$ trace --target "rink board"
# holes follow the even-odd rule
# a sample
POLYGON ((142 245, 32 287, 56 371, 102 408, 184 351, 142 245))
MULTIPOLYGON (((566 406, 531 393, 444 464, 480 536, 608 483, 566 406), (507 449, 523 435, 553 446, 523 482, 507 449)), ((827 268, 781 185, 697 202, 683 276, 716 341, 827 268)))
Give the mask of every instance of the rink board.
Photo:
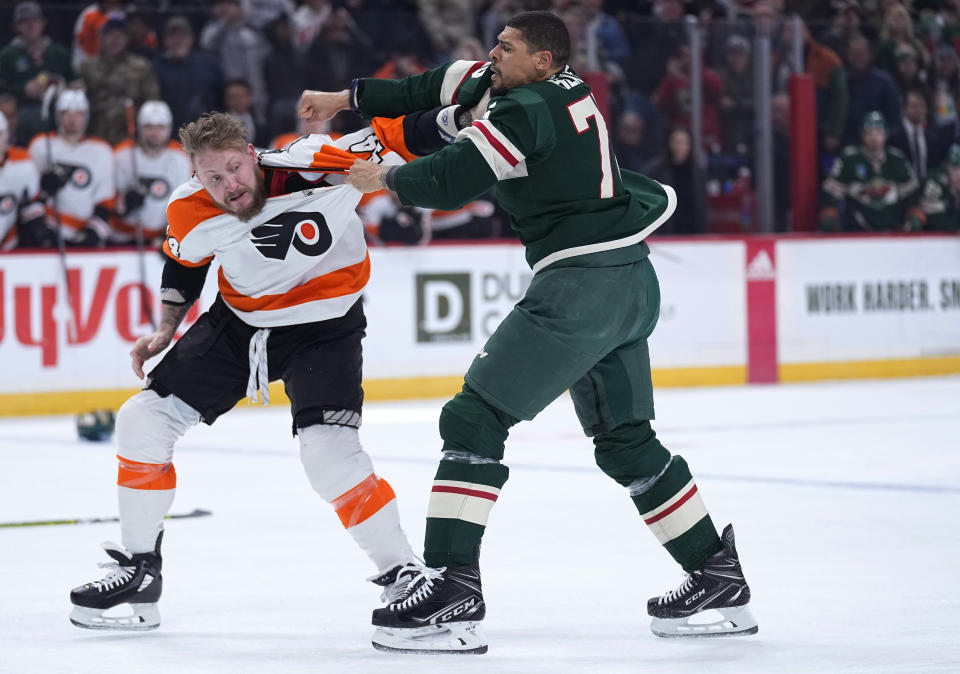
MULTIPOLYGON (((960 373, 960 239, 927 235, 918 238, 895 237, 667 239, 653 242, 651 257, 661 282, 661 320, 650 343, 656 386, 736 385, 750 381, 785 381, 960 373)), ((5 254, 0 259, 0 415, 63 413, 95 407, 116 407, 139 387, 127 355, 134 341, 152 330, 143 310, 142 292, 156 316, 162 259, 153 253, 144 258, 145 286, 135 251, 102 252, 70 252, 67 258, 68 295, 59 256, 49 253, 5 254)), ((466 369, 502 318, 522 296, 532 276, 519 244, 508 243, 371 250, 373 273, 364 297, 368 326, 364 349, 365 391, 369 400, 448 396, 458 390, 466 369)), ((183 325, 187 328, 216 295, 216 274, 210 274, 202 298, 183 325)), ((286 401, 279 382, 270 389, 274 402, 286 401)))

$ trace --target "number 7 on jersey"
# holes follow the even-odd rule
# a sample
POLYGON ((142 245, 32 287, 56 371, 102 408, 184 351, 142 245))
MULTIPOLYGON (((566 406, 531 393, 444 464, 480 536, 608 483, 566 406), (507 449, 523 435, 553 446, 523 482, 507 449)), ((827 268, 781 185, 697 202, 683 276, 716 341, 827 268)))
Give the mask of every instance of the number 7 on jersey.
POLYGON ((590 130, 589 118, 594 118, 596 124, 598 135, 601 165, 600 198, 609 198, 614 196, 614 186, 610 148, 607 128, 604 120, 591 94, 566 106, 578 135, 590 130))

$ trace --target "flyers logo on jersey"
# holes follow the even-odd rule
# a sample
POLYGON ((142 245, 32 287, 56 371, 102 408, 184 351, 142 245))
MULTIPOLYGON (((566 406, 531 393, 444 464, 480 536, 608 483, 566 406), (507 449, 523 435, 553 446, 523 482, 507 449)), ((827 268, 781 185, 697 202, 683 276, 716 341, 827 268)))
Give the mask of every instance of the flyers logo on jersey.
POLYGON ((78 188, 87 188, 91 183, 91 172, 86 167, 75 165, 64 164, 58 162, 59 171, 66 179, 69 183, 78 188))
POLYGON ((140 183, 145 193, 157 199, 164 200, 170 195, 170 185, 165 179, 160 178, 140 176, 140 183))
POLYGON ((0 196, 0 215, 6 215, 12 212, 16 205, 16 200, 11 194, 5 194, 0 196))
POLYGON ((324 216, 317 212, 293 212, 279 213, 275 218, 253 229, 251 240, 261 254, 270 259, 285 259, 291 246, 304 255, 314 257, 324 253, 331 247, 332 237, 324 216))

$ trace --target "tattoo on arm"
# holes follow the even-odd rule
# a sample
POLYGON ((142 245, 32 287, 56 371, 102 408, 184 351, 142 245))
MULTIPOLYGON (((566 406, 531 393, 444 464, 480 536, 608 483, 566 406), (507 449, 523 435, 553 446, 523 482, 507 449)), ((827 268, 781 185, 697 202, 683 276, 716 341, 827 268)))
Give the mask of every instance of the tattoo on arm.
POLYGON ((162 311, 160 319, 160 327, 168 329, 173 334, 181 323, 192 305, 192 303, 185 303, 180 305, 162 304, 162 311))

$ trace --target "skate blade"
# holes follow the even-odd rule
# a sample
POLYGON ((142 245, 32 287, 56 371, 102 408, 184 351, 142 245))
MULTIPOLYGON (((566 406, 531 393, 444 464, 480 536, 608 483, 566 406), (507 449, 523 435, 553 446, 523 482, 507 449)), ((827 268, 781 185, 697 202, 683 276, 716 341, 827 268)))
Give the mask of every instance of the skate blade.
POLYGON ((432 625, 419 628, 394 628, 378 627, 372 638, 372 644, 375 649, 390 652, 412 654, 482 654, 487 652, 488 644, 480 629, 480 621, 465 621, 440 625, 432 625))
POLYGON ((758 624, 747 605, 736 607, 727 607, 720 609, 714 609, 685 618, 671 619, 653 618, 651 625, 651 630, 655 635, 665 638, 707 638, 750 635, 758 633, 758 624), (708 613, 714 611, 720 614, 723 619, 712 622, 702 623, 690 623, 691 620, 708 613))
POLYGON ((123 631, 146 631, 157 629, 160 624, 160 616, 156 603, 144 603, 142 604, 128 604, 132 613, 128 615, 112 616, 104 615, 107 610, 76 606, 72 610, 69 617, 71 624, 84 629, 123 631))

